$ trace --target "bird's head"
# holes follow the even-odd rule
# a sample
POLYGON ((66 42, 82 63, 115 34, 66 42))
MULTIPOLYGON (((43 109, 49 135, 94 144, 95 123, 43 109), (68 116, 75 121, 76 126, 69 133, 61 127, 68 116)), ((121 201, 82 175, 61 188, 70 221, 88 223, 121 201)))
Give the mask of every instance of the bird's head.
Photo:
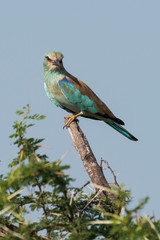
POLYGON ((63 56, 60 52, 52 51, 54 52, 47 53, 45 56, 43 64, 44 65, 44 69, 48 71, 49 70, 58 71, 62 69, 63 69, 63 61, 62 63, 63 56))

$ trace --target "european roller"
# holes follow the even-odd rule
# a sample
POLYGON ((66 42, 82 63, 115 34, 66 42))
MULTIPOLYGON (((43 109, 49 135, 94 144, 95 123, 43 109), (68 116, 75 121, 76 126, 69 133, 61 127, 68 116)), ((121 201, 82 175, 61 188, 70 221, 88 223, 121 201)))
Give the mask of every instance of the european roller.
POLYGON ((64 127, 69 127, 72 121, 73 121, 79 116, 103 121, 129 139, 135 141, 139 140, 136 138, 124 128, 120 125, 124 125, 124 122, 115 116, 100 98, 83 82, 77 78, 68 73, 64 67, 62 62, 63 56, 60 52, 53 51, 53 52, 46 54, 43 62, 44 68, 44 87, 47 95, 52 102, 58 107, 60 107, 68 112, 72 113, 72 115, 66 116, 67 120, 64 127))

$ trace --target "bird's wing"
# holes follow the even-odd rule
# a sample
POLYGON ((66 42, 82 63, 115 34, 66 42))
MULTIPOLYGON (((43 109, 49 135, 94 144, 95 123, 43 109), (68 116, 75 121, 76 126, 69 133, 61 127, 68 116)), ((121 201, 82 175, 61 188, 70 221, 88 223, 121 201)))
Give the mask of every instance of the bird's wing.
POLYGON ((58 84, 63 94, 71 103, 75 105, 83 111, 91 112, 92 113, 96 113, 98 112, 96 108, 96 106, 93 100, 90 99, 86 94, 82 94, 80 90, 76 87, 76 85, 70 81, 69 80, 68 78, 64 77, 63 79, 58 81, 58 84))
POLYGON ((98 97, 85 83, 69 74, 68 72, 67 75, 67 76, 58 82, 60 88, 63 93, 69 100, 70 101, 76 105, 81 108, 82 111, 86 111, 94 114, 99 115, 105 118, 110 118, 114 120, 118 123, 120 124, 124 124, 123 121, 115 117, 113 113, 110 110, 98 97))

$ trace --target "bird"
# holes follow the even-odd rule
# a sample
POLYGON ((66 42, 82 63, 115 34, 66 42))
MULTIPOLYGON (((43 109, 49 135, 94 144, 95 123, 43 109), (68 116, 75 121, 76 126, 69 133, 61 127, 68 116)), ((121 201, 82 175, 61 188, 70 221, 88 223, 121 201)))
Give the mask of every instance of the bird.
POLYGON ((139 140, 135 137, 123 127, 124 123, 121 119, 117 118, 100 98, 83 82, 77 78, 73 76, 64 68, 63 63, 63 59, 64 57, 62 53, 55 51, 45 54, 43 63, 44 71, 44 88, 46 93, 48 97, 56 106, 61 108, 72 114, 66 116, 66 122, 64 127, 68 128, 73 121, 79 116, 96 120, 100 120, 103 121, 123 135, 129 139, 135 141, 139 140))

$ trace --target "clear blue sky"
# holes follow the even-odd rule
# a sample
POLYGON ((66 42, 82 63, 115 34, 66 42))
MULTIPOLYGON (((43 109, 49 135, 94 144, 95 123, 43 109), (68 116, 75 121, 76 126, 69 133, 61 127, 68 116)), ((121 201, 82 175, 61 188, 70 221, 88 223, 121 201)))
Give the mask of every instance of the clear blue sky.
MULTIPOLYGON (((71 144, 71 140, 67 130, 63 130, 65 112, 52 104, 47 97, 43 88, 43 62, 44 54, 53 50, 60 51, 64 54, 64 65, 69 72, 87 83, 104 102, 108 105, 115 115, 125 121, 127 129, 133 133, 140 141, 136 142, 130 141, 102 122, 79 118, 81 127, 88 139, 98 161, 102 157, 107 160, 118 175, 118 183, 124 183, 132 192, 134 206, 142 197, 149 196, 150 200, 144 212, 151 215, 154 209, 156 217, 160 217, 159 202, 160 192, 159 188, 160 176, 160 146, 159 139, 160 129, 159 125, 160 113, 160 93, 160 1, 139 0, 129 1, 113 1, 105 0, 97 1, 93 0, 81 1, 70 0, 66 1, 43 0, 31 1, 6 0, 1 2, 0 13, 0 27, 1 31, 0 44, 1 88, 0 100, 1 118, 0 130, 1 134, 1 148, 0 155, 1 173, 5 173, 9 162, 15 157, 16 150, 8 136, 13 132, 11 126, 16 117, 15 111, 28 103, 30 104, 32 113, 40 113, 47 116, 46 120, 39 122, 36 126, 28 135, 46 138, 44 144, 50 146, 51 150, 44 150, 50 157, 51 161, 56 160, 68 150, 68 154, 62 163, 71 165, 70 171, 71 177, 76 178, 75 186, 82 186, 88 179, 78 154, 71 144)), ((107 178, 110 173, 106 173, 107 178)))

